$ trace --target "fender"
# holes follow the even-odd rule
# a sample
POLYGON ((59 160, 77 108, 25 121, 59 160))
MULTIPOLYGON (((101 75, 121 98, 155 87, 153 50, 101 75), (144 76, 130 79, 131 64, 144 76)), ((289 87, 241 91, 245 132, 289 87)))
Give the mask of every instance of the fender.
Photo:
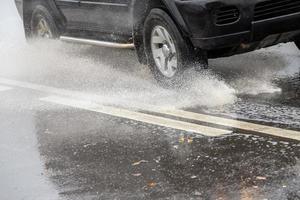
POLYGON ((181 31, 184 36, 189 36, 190 34, 190 32, 184 20, 175 3, 175 0, 162 0, 162 1, 165 5, 166 6, 168 11, 171 16, 171 17, 175 22, 181 31))
POLYGON ((56 5, 55 0, 23 0, 23 22, 24 24, 26 37, 30 37, 31 33, 31 25, 32 13, 34 9, 34 7, 38 4, 43 5, 48 8, 55 20, 55 22, 58 28, 61 33, 65 31, 66 24, 66 20, 64 16, 56 5))
POLYGON ((190 31, 175 3, 175 0, 132 0, 131 7, 132 19, 134 26, 140 26, 145 20, 147 16, 152 8, 161 8, 170 14, 170 16, 178 27, 184 36, 188 36, 190 35, 190 31))

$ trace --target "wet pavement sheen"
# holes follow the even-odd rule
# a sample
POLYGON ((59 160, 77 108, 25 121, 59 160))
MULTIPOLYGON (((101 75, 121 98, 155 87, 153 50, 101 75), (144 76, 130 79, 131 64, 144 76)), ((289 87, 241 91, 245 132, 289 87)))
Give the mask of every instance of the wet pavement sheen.
MULTIPOLYGON (((300 171, 300 143, 296 141, 236 132, 230 135, 212 138, 191 133, 110 116, 57 105, 46 105, 36 100, 41 94, 20 90, 15 91, 7 91, 5 97, 1 96, 1 123, 2 135, 13 139, 4 139, 0 145, 2 150, 1 157, 9 152, 16 160, 14 164, 6 163, 0 171, 6 171, 15 172, 12 168, 17 167, 22 172, 15 173, 18 184, 14 183, 17 193, 23 187, 28 199, 148 199, 277 199, 299 199, 300 171), (32 193, 35 189, 26 185, 27 183, 33 185, 37 184, 40 192, 32 193), (26 154, 17 154, 18 148, 26 154), (29 95, 33 99, 26 99, 29 95), (20 187, 20 183, 26 184, 20 187), (33 168, 29 166, 38 166, 33 168)), ((23 199, 21 198, 5 198, 9 199, 23 199)))
MULTIPOLYGON (((38 99, 50 95, 39 91, 9 86, 9 90, 1 91, 0 119, 1 139, 0 145, 1 151, 0 156, 2 161, 0 172, 4 178, 0 181, 3 188, 2 199, 35 199, 44 200, 67 199, 167 199, 194 199, 215 200, 256 199, 295 200, 300 199, 300 145, 299 141, 273 137, 234 129, 232 134, 218 137, 209 137, 189 132, 176 130, 94 112, 43 102, 38 99)), ((300 127, 300 110, 296 103, 298 99, 292 98, 284 93, 273 92, 247 95, 240 93, 234 103, 215 106, 194 105, 190 107, 185 106, 186 110, 250 122, 299 131, 300 127)), ((55 78, 46 79, 44 84, 57 86, 65 84, 59 76, 55 78)), ((43 83, 43 81, 29 78, 33 74, 27 74, 22 80, 28 79, 30 82, 43 83)), ((97 95, 106 95, 103 91, 104 84, 92 88, 99 88, 97 95)), ((57 73, 58 68, 45 72, 44 77, 57 73)), ((122 92, 120 103, 124 97, 126 103, 135 96, 130 92, 133 96, 128 99, 122 92)), ((163 98, 174 93, 158 93, 157 96, 163 98)), ((78 75, 73 78, 65 79, 68 86, 78 75)), ((84 90, 84 86, 77 85, 77 89, 84 90)), ((112 89, 122 90, 119 85, 112 89)), ((284 86, 284 92, 290 87, 284 86)), ((14 75, 7 75, 10 79, 14 75)), ((194 94, 187 98, 192 98, 194 94)))
POLYGON ((44 157, 46 169, 50 172, 50 179, 59 186, 60 194, 71 199, 252 199, 299 199, 299 186, 300 182, 299 165, 300 145, 296 142, 288 142, 262 137, 235 133, 231 136, 216 138, 209 138, 147 125, 124 120, 103 118, 89 113, 68 110, 63 112, 41 113, 37 115, 37 129, 40 153, 44 157), (66 119, 69 126, 66 130, 66 121, 61 119, 66 119), (84 129, 91 126, 90 130, 84 129))

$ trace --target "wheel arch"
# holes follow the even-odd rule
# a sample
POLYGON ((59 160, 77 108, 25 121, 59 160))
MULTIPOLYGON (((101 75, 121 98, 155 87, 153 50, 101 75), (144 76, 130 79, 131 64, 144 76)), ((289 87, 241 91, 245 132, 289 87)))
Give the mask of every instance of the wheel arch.
POLYGON ((58 28, 60 32, 61 33, 65 31, 66 20, 63 14, 61 13, 54 0, 23 0, 23 20, 26 37, 30 37, 31 35, 31 24, 32 16, 34 9, 37 5, 41 5, 46 7, 49 11, 50 13, 53 17, 58 28))
POLYGON ((172 19, 183 36, 187 39, 190 34, 190 32, 187 26, 176 5, 174 0, 169 1, 167 0, 133 0, 131 8, 132 8, 133 35, 133 37, 134 43, 136 48, 139 61, 144 64, 147 64, 146 57, 144 49, 143 36, 143 26, 146 19, 152 9, 156 8, 164 10, 172 19), (145 7, 146 4, 146 9, 145 7))

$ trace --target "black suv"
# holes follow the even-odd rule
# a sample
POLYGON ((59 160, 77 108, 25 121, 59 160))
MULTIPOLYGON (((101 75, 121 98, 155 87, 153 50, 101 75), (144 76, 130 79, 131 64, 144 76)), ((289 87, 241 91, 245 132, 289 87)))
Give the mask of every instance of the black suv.
POLYGON ((135 48, 140 62, 149 65, 156 79, 164 85, 171 85, 178 82, 178 78, 185 68, 193 65, 197 69, 207 68, 209 58, 213 58, 243 53, 284 42, 295 41, 296 45, 300 47, 300 0, 16 0, 17 7, 23 19, 26 34, 27 38, 37 37, 56 38, 66 41, 121 48, 135 48))

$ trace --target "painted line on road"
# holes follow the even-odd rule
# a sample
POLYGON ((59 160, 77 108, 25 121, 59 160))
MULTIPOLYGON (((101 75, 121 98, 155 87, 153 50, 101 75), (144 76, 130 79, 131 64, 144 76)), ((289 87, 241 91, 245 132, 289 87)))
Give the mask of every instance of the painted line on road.
POLYGON ((11 90, 13 88, 9 87, 0 85, 0 92, 5 91, 11 90))
POLYGON ((175 120, 143 113, 128 110, 109 106, 104 106, 93 102, 64 97, 56 96, 48 96, 50 97, 41 98, 40 100, 52 103, 68 106, 72 107, 86 110, 96 112, 113 116, 137 121, 155 125, 162 126, 175 129, 180 130, 196 133, 203 135, 212 137, 219 136, 232 133, 231 131, 214 128, 186 122, 175 120))
MULTIPOLYGON (((0 83, 10 86, 29 89, 47 93, 52 94, 54 94, 66 96, 78 97, 82 98, 86 97, 86 94, 82 93, 82 92, 66 90, 67 89, 62 89, 48 86, 31 83, 22 81, 12 80, 13 79, 0 78, 0 83)), ((89 98, 94 98, 99 96, 93 95, 89 95, 88 99, 89 98)))
MULTIPOLYGON (((219 117, 203 114, 180 110, 165 110, 153 106, 149 106, 139 105, 139 110, 147 110, 151 112, 155 112, 172 116, 204 122, 234 128, 248 131, 255 132, 267 135, 280 137, 285 138, 292 139, 300 141, 300 132, 296 131, 279 128, 247 122, 219 117)), ((30 89, 35 90, 42 92, 48 93, 51 95, 55 95, 62 96, 70 98, 79 99, 84 99, 82 100, 88 99, 97 102, 100 96, 91 94, 86 94, 82 92, 74 91, 46 86, 25 82, 13 80, 2 78, 0 78, 0 83, 7 85, 30 89)))
POLYGON ((262 134, 274 136, 278 137, 291 139, 300 141, 300 132, 296 131, 279 128, 263 125, 247 122, 246 122, 239 120, 230 119, 203 114, 197 113, 181 110, 164 110, 152 107, 147 110, 150 111, 182 118, 199 121, 202 122, 210 123, 223 126, 230 127, 242 130, 260 133, 262 134))

